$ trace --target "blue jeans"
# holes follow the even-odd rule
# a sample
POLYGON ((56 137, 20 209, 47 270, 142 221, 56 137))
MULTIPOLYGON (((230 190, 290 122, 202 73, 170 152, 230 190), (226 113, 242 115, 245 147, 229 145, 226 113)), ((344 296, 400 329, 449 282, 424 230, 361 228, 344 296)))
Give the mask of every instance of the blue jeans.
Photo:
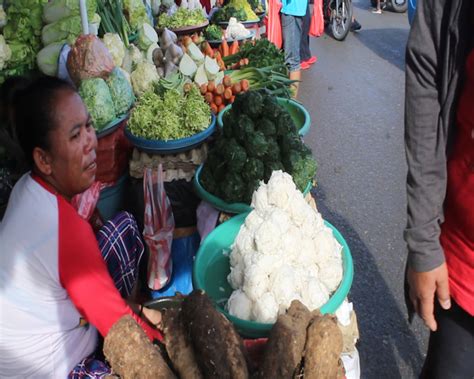
POLYGON ((289 15, 282 13, 281 16, 282 31, 283 37, 283 46, 285 54, 285 61, 289 68, 290 72, 299 71, 301 58, 300 57, 300 48, 302 32, 303 21, 303 17, 289 15))

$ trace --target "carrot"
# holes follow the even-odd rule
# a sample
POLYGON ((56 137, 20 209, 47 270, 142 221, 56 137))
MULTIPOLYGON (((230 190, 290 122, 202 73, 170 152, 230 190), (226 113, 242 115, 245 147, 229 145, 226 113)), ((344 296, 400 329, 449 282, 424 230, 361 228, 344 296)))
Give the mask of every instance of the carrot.
POLYGON ((203 96, 204 95, 207 93, 207 84, 202 84, 200 87, 200 92, 203 96))
POLYGON ((200 39, 198 34, 196 33, 195 33, 191 36, 192 42, 195 42, 193 43, 198 44, 200 39))
POLYGON ((227 57, 229 54, 229 47, 227 41, 224 39, 221 45, 222 49, 222 57, 227 57))
POLYGON ((182 43, 184 47, 187 47, 192 41, 191 37, 187 35, 182 38, 182 43))
POLYGON ((233 95, 232 89, 230 88, 226 88, 223 95, 225 100, 230 100, 230 99, 233 95))
POLYGON ((231 55, 236 54, 239 50, 239 45, 237 40, 234 40, 231 46, 229 51, 229 55, 231 55))
POLYGON ((244 80, 241 80, 240 84, 242 91, 246 92, 247 90, 248 92, 249 86, 249 81, 246 79, 242 79, 244 80))
POLYGON ((210 92, 206 92, 208 93, 205 93, 205 99, 208 104, 212 104, 214 99, 214 95, 210 92))
POLYGON ((215 85, 214 81, 209 81, 207 85, 207 90, 208 92, 213 93, 215 89, 215 85))
POLYGON ((223 78, 222 83, 223 83, 225 87, 231 87, 232 85, 232 80, 230 76, 226 75, 223 78))
POLYGON ((235 96, 234 95, 230 98, 229 103, 232 104, 235 100, 235 96))
POLYGON ((224 94, 225 88, 223 84, 218 84, 220 85, 217 85, 214 91, 214 95, 215 94, 220 96, 224 94))
POLYGON ((232 91, 233 95, 235 95, 239 94, 242 90, 241 84, 239 83, 235 83, 232 87, 232 91))
POLYGON ((210 106, 211 112, 215 114, 219 113, 218 112, 218 108, 216 104, 215 103, 211 103, 210 106))
POLYGON ((221 112, 225 107, 224 103, 223 105, 222 103, 218 108, 218 112, 221 112))
POLYGON ((225 71, 226 68, 225 65, 224 61, 223 61, 221 53, 218 51, 215 52, 214 58, 219 66, 219 67, 221 71, 225 71))
POLYGON ((223 104, 223 100, 222 96, 218 95, 217 94, 214 98, 214 101, 215 105, 219 106, 223 104))
POLYGON ((214 58, 214 52, 210 45, 207 41, 206 41, 202 43, 201 49, 204 55, 211 57, 209 58, 214 58))

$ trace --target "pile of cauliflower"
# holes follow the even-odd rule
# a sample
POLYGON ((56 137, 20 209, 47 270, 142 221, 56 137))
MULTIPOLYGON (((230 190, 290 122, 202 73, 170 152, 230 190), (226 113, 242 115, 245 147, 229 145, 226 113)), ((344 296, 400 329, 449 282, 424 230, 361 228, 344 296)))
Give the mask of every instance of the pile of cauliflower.
POLYGON ((306 202, 302 194, 296 187, 291 176, 281 171, 274 171, 267 184, 262 183, 254 193, 251 204, 254 209, 247 217, 236 238, 230 254, 231 271, 227 279, 234 290, 227 303, 227 308, 230 314, 242 319, 268 323, 275 322, 279 314, 284 314, 293 299, 298 299, 311 310, 317 309, 327 302, 330 296, 337 288, 342 279, 343 273, 341 246, 334 237, 331 229, 324 225, 321 215, 306 202))

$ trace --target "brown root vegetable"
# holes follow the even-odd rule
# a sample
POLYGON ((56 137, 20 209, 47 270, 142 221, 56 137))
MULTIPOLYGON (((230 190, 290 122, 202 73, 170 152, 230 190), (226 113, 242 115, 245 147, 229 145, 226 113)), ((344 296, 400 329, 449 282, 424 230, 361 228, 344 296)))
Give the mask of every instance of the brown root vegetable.
POLYGON ((279 316, 276 323, 271 330, 260 368, 257 374, 257 378, 287 379, 292 378, 298 370, 303 355, 306 338, 306 330, 312 315, 306 307, 299 300, 293 300, 286 314, 279 316))
POLYGON ((217 114, 218 112, 218 108, 216 104, 214 103, 210 103, 210 107, 211 111, 213 114, 217 114))
POLYGON ((215 95, 223 95, 223 94, 225 90, 225 88, 223 84, 221 84, 223 83, 219 84, 215 87, 214 91, 215 95))
POLYGON ((244 79, 240 81, 241 90, 244 92, 248 91, 249 87, 249 81, 246 79, 244 79))
POLYGON ((226 88, 231 87, 232 85, 232 80, 230 76, 226 75, 223 78, 222 82, 226 88))
POLYGON ((210 104, 214 102, 214 96, 211 92, 207 92, 205 95, 205 99, 208 104, 210 104))
POLYGON ((223 95, 224 99, 228 101, 229 100, 230 100, 233 95, 232 90, 231 88, 226 88, 223 95))
POLYGON ((131 316, 127 315, 119 319, 112 327, 105 338, 103 350, 106 358, 110 364, 114 373, 119 374, 122 379, 168 379, 175 378, 175 376, 162 357, 157 347, 152 344, 143 330, 131 316))
POLYGON ((213 93, 215 89, 215 85, 214 81, 209 81, 207 85, 207 90, 208 92, 213 93))
POLYGON ((223 104, 223 100, 222 96, 217 95, 215 96, 214 97, 214 102, 218 107, 222 105, 223 104))
POLYGON ((183 319, 188 328, 195 353, 196 359, 205 378, 233 379, 247 379, 249 375, 245 358, 243 342, 230 322, 219 312, 214 307, 208 296, 202 291, 196 290, 186 297, 182 304, 183 313, 182 311, 183 319))
POLYGON ((339 368, 339 361, 343 346, 343 340, 342 333, 338 326, 335 317, 328 315, 316 316, 312 321, 307 330, 307 337, 304 356, 304 375, 305 379, 327 379, 338 378, 339 368))
POLYGON ((235 95, 239 94, 242 90, 241 84, 239 83, 235 83, 232 87, 232 91, 233 95, 235 95))
POLYGON ((200 92, 203 96, 204 95, 207 93, 207 84, 202 84, 200 87, 200 92))
POLYGON ((163 315, 163 330, 165 338, 164 339, 167 353, 176 371, 181 378, 192 379, 199 379, 203 378, 202 374, 197 363, 189 336, 183 322, 180 308, 172 308, 165 311, 163 315))

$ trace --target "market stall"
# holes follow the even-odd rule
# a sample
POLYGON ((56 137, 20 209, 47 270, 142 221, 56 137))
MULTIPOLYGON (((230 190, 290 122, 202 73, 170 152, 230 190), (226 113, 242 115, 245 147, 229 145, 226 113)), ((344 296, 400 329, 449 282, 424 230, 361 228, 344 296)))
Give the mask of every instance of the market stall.
MULTIPOLYGON (((349 246, 335 227, 321 218, 311 194, 318 165, 302 137, 311 129, 311 118, 303 105, 291 98, 293 81, 289 80, 283 52, 259 34, 264 11, 260 1, 232 0, 218 4, 208 13, 198 0, 167 1, 113 0, 17 0, 0 9, 0 83, 15 74, 59 76, 75 85, 91 116, 98 138, 96 183, 73 201, 80 214, 87 218, 96 206, 105 221, 121 210, 131 210, 142 229, 148 249, 142 279, 149 306, 164 310, 163 364, 180 377, 228 377, 248 377, 251 373, 261 377, 296 377, 321 378, 358 377, 357 320, 348 296, 354 274, 349 246)), ((127 378, 129 366, 118 363, 116 347, 105 345, 105 354, 115 371, 127 378)))

